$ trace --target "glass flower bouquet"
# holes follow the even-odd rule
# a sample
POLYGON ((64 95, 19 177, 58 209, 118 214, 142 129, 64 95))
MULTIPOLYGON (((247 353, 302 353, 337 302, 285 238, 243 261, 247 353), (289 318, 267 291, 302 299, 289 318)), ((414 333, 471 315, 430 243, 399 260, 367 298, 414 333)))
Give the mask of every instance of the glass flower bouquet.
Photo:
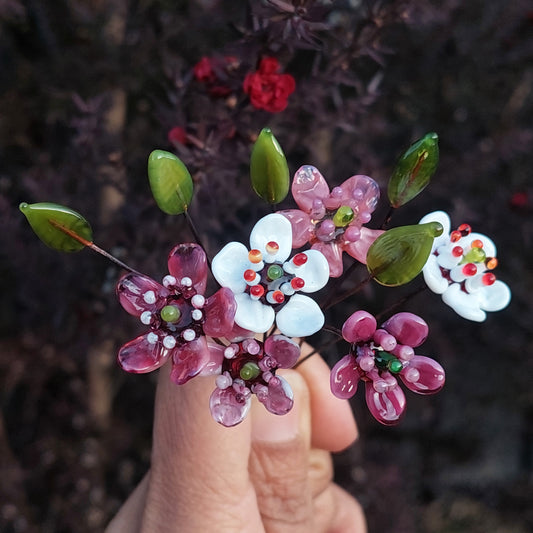
MULTIPOLYGON (((366 228, 379 201, 380 187, 368 176, 354 175, 332 190, 317 168, 306 165, 297 170, 291 183, 287 161, 271 130, 263 129, 252 148, 250 164, 251 184, 257 195, 272 206, 272 211, 254 224, 247 244, 229 241, 213 258, 207 257, 188 210, 193 197, 193 179, 184 164, 174 154, 156 149, 148 159, 148 174, 152 192, 159 209, 170 215, 185 215, 196 241, 176 244, 168 256, 168 274, 159 282, 133 269, 94 244, 90 225, 79 213, 53 203, 21 204, 20 208, 43 243, 57 250, 71 253, 89 246, 127 271, 117 282, 116 293, 123 308, 147 327, 145 333, 121 346, 117 363, 128 373, 148 373, 168 362, 172 365, 171 380, 179 386, 198 376, 217 375, 209 403, 213 419, 225 426, 236 426, 246 417, 254 394, 270 413, 285 415, 293 406, 292 390, 276 369, 294 367, 302 362, 301 347, 304 339, 324 328, 346 342, 346 354, 333 367, 330 380, 332 393, 341 398, 352 398, 361 382, 365 383, 366 404, 376 420, 385 425, 398 424, 407 402, 399 381, 416 394, 436 394, 445 384, 445 371, 433 358, 415 353, 428 335, 428 324, 420 317, 404 310, 379 319, 358 306, 354 295, 370 280, 391 288, 405 284, 422 272, 428 288, 465 319, 482 322, 487 312, 501 310, 510 302, 510 289, 492 273, 497 264, 495 244, 486 236, 474 232, 464 223, 452 231, 449 216, 441 210, 427 215, 417 224, 387 229, 393 212, 419 194, 428 184, 438 164, 438 136, 432 132, 413 144, 400 158, 388 184, 389 213, 379 230, 366 228), (325 324, 325 311, 345 299, 354 308, 340 328, 325 324), (364 281, 346 293, 339 290, 342 282, 362 263, 369 272, 364 281), (297 208, 275 212, 275 206, 285 199, 290 189, 297 208), (213 294, 206 294, 209 273, 220 286, 213 294)), ((266 63, 256 76, 276 76, 274 66, 266 63)), ((247 85, 252 95, 261 80, 250 78, 247 85)))

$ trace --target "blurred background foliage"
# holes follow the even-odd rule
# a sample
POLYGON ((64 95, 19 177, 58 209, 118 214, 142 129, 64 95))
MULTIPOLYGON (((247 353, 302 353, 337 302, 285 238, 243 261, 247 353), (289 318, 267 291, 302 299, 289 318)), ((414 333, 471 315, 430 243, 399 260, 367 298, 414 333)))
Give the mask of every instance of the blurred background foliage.
MULTIPOLYGON (((362 431, 359 443, 336 457, 337 480, 360 500, 366 510, 371 533, 528 532, 533 526, 533 430, 532 295, 533 11, 528 1, 341 0, 199 1, 137 0, 0 0, 0 336, 0 530, 7 532, 100 532, 149 466, 154 376, 123 375, 115 364, 116 349, 139 330, 113 297, 119 270, 88 251, 65 256, 49 250, 36 239, 17 207, 20 202, 60 202, 82 213, 93 225, 95 242, 153 278, 165 275, 167 253, 177 242, 192 239, 182 218, 161 214, 150 195, 146 173, 147 156, 155 147, 173 151, 187 164, 197 187, 191 210, 210 256, 229 239, 246 240, 252 222, 268 211, 249 187, 248 164, 251 146, 262 127, 271 127, 286 153, 292 174, 303 163, 317 166, 333 187, 355 173, 371 175, 384 190, 396 159, 411 142, 432 130, 439 134, 441 161, 431 186, 393 217, 392 225, 414 223, 429 210, 447 209, 455 225, 466 222, 495 239, 499 252, 498 276, 510 284, 514 295, 510 307, 479 324, 463 321, 435 295, 425 293, 408 302, 403 309, 422 314, 430 326, 430 337, 419 352, 436 357, 448 371, 445 390, 432 399, 409 396, 406 416, 398 428, 381 428, 366 412, 360 392, 352 402, 362 431), (297 83, 286 110, 277 114, 255 110, 242 90, 242 80, 264 56, 275 57, 297 83), (204 56, 232 66, 215 71, 227 94, 219 97, 193 75, 193 66, 204 56), (186 137, 168 137, 172 128, 182 128, 186 137)), ((372 286, 329 314, 327 323, 340 324, 356 307, 378 313, 421 284, 418 279, 399 291, 372 286)), ((344 352, 341 342, 323 350, 331 364, 344 352)), ((383 204, 369 226, 378 227, 387 209, 383 204)))

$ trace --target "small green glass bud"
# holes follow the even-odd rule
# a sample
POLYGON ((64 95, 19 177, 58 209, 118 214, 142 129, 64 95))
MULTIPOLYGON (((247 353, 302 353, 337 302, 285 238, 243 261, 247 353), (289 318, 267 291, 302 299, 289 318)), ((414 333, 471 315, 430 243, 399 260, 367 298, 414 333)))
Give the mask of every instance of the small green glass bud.
POLYGON ((250 162, 250 173, 252 186, 257 195, 270 204, 276 204, 282 201, 288 194, 290 181, 288 165, 284 154, 278 142, 269 128, 264 128, 258 137, 253 147, 250 162))
POLYGON ((467 252, 464 256, 460 263, 460 264, 471 263, 477 263, 484 262, 486 258, 486 254, 483 249, 479 248, 473 248, 467 252))
POLYGON ((433 132, 428 134, 410 146, 408 150, 401 156, 397 164, 389 181, 388 188, 388 195, 391 206, 395 208, 402 206, 418 195, 428 184, 437 167, 439 159, 438 135, 433 132))
POLYGON ((442 234, 443 228, 439 222, 430 222, 425 224, 398 227, 387 231, 377 238, 369 249, 367 256, 367 268, 374 279, 384 286, 398 286, 407 283, 419 274, 426 263, 431 251, 434 238, 442 234))
POLYGON ((239 373, 241 378, 246 381, 254 379, 259 375, 261 371, 259 367, 256 363, 252 362, 248 362, 244 364, 239 373))
POLYGON ((179 321, 181 317, 181 313, 178 307, 173 305, 167 305, 161 309, 160 315, 162 320, 169 323, 175 323, 179 321))
POLYGON ((283 276, 284 270, 283 272, 283 268, 280 265, 274 264, 269 267, 267 271, 267 275, 270 280, 274 280, 278 279, 283 276))
POLYGON ((395 358, 396 359, 392 359, 387 363, 387 367, 391 373, 398 373, 403 369, 403 365, 401 361, 395 358))
POLYGON ((24 202, 19 205, 20 211, 25 215, 29 223, 36 234, 42 241, 46 245, 58 251, 69 252, 73 252, 78 251, 92 244, 92 230, 90 225, 86 219, 80 214, 62 205, 51 203, 41 203, 29 204, 24 202))
POLYGON ((148 174, 150 186, 155 200, 159 208, 164 212, 172 215, 184 213, 188 208, 193 196, 193 182, 190 174, 186 167, 180 159, 172 153, 161 150, 154 150, 150 155, 148 161, 148 174))
POLYGON ((354 211, 348 206, 341 206, 337 211, 333 217, 333 221, 336 227, 345 227, 353 221, 354 217, 354 211))

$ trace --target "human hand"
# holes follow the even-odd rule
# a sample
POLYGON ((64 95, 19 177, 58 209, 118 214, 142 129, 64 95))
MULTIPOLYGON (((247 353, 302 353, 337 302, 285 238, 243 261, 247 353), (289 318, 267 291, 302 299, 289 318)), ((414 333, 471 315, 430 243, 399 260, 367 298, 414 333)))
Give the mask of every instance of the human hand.
MULTIPOLYGON (((255 400, 247 417, 240 425, 230 428, 221 427, 212 419, 206 402, 214 386, 212 378, 197 378, 179 387, 169 380, 169 365, 160 370, 156 398, 151 469, 107 528, 106 533, 196 533, 201 532, 262 533, 366 533, 364 515, 357 501, 332 481, 333 470, 330 452, 340 450, 350 445, 357 437, 357 429, 349 404, 334 397, 329 391, 329 368, 319 356, 314 355, 295 370, 279 372, 289 381, 294 393, 294 407, 287 415, 277 416, 270 413, 255 400)), ((310 348, 304 344, 303 354, 310 352, 310 348)))

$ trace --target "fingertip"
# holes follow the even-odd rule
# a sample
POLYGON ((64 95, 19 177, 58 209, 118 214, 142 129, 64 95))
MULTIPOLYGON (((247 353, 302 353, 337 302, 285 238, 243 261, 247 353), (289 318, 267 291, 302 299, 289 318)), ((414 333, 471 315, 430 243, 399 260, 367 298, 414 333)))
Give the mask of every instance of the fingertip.
MULTIPOLYGON (((330 390, 330 368, 320 355, 315 354, 298 366, 298 370, 306 380, 310 393, 312 433, 312 446, 334 452, 340 451, 351 445, 358 437, 357 425, 349 402, 335 397, 330 390)), ((311 353, 312 348, 304 343, 302 347, 302 354, 311 353)))

